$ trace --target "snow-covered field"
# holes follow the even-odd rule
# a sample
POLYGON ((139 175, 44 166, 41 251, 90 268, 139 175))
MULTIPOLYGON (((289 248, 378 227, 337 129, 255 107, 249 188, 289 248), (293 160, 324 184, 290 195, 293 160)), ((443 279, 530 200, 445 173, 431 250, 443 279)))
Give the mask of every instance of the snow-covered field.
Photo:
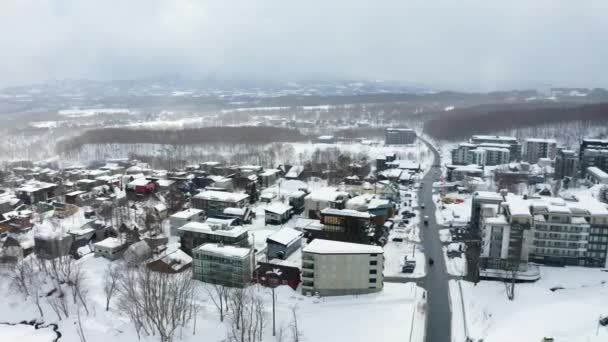
MULTIPOLYGON (((423 290, 414 284, 400 284, 386 283, 382 292, 366 295, 331 297, 320 298, 306 297, 286 286, 282 286, 277 289, 277 330, 282 328, 287 336, 291 319, 291 310, 295 306, 298 314, 298 324, 306 341, 371 341, 381 335, 385 341, 403 341, 409 339, 410 331, 414 335, 412 341, 421 341, 424 334, 425 305, 422 296, 423 290)), ((104 311, 105 299, 103 292, 103 272, 109 261, 89 255, 79 260, 85 270, 87 278, 86 283, 92 313, 88 316, 81 312, 84 333, 87 341, 92 342, 119 341, 117 342, 138 341, 136 332, 127 319, 116 312, 111 304, 109 312, 104 311)), ((176 341, 220 341, 226 338, 227 326, 220 321, 203 283, 196 281, 198 300, 202 308, 197 317, 196 335, 193 335, 193 324, 176 334, 176 341)), ((26 300, 19 294, 6 295, 0 308, 0 322, 15 322, 40 318, 33 300, 26 300)), ((43 342, 51 341, 48 334, 49 329, 35 330, 28 326, 0 326, 0 340, 5 341, 43 342)), ((76 313, 72 314, 69 319, 57 321, 55 315, 45 302, 41 301, 45 315, 41 318, 47 323, 57 323, 62 334, 61 342, 73 342, 80 341, 76 328, 76 313)), ((270 317, 272 296, 267 288, 253 287, 264 301, 266 314, 270 317)), ((7 294, 11 294, 7 277, 0 277, 0 292, 7 294)), ((267 325, 263 341, 276 341, 271 334, 271 325, 267 325)), ((159 341, 157 336, 142 337, 141 341, 159 341)))
MULTIPOLYGON (((462 254, 459 256, 454 256, 452 257, 448 256, 448 250, 452 250, 449 248, 456 244, 451 244, 448 246, 443 246, 443 252, 444 256, 447 270, 449 275, 456 276, 465 276, 467 273, 467 267, 466 258, 464 254, 462 254)), ((457 250, 457 247, 454 249, 457 250)))
POLYGON ((11 341, 32 342, 49 342, 56 338, 56 334, 51 327, 47 327, 38 329, 35 329, 34 326, 21 324, 12 325, 4 324, 0 324, 0 336, 2 341, 13 342, 11 341))
MULTIPOLYGON (((515 298, 512 302, 507 299, 504 283, 500 282, 483 281, 474 286, 471 282, 461 281, 466 312, 467 329, 471 338, 482 339, 486 342, 539 341, 544 337, 553 337, 557 341, 580 342, 608 342, 608 327, 598 326, 598 318, 608 316, 608 273, 597 269, 574 267, 559 268, 541 267, 541 279, 535 283, 516 284, 515 289, 515 298), (554 291, 550 289, 556 287, 564 288, 554 291)), ((463 318, 460 301, 460 291, 456 281, 450 281, 450 289, 453 317, 453 341, 464 341, 464 333, 463 318)))

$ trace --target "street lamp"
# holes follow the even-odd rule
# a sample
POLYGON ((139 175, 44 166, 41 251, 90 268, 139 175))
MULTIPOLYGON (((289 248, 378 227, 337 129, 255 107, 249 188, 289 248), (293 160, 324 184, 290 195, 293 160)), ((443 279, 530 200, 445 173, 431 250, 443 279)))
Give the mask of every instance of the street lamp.
POLYGON ((272 269, 271 271, 267 271, 266 274, 267 279, 266 286, 270 288, 272 292, 272 312, 273 332, 273 336, 276 336, 276 321, 275 298, 276 300, 275 292, 275 288, 280 285, 280 270, 276 269, 272 269))

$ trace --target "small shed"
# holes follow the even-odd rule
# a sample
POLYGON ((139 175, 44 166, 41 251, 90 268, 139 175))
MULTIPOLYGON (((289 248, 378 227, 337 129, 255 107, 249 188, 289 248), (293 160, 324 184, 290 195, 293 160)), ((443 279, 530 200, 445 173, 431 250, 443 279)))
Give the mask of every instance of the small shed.
POLYGON ((284 204, 280 202, 275 202, 265 207, 265 220, 266 224, 282 224, 286 222, 291 218, 292 214, 292 206, 284 204))
POLYGON ((291 228, 283 228, 267 237, 266 241, 267 245, 267 259, 284 259, 286 258, 301 247, 301 242, 303 234, 302 232, 291 228))
POLYGON ((120 258, 126 248, 126 244, 119 239, 112 237, 107 238, 94 244, 95 257, 104 257, 110 260, 115 260, 120 258))

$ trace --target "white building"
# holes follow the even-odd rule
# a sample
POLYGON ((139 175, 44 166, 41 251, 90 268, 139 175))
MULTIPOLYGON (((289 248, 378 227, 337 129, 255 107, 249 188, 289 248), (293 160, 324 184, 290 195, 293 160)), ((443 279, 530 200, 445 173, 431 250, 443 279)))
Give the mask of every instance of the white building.
POLYGON ((369 245, 350 243, 319 239, 315 239, 303 249, 302 260, 302 293, 308 295, 319 294, 323 296, 370 293, 382 290, 383 286, 383 268, 384 260, 382 247, 369 245))
POLYGON ((605 172, 597 167, 593 166, 594 167, 589 167, 587 168, 587 172, 585 174, 585 178, 589 181, 594 184, 608 184, 608 173, 605 172))
POLYGON ((349 193, 340 191, 332 187, 327 187, 314 190, 305 197, 304 203, 305 215, 309 218, 316 219, 320 218, 320 211, 326 208, 336 208, 340 209, 344 208, 345 204, 349 197, 349 193))
POLYGON ((608 267, 608 209, 605 203, 587 195, 565 198, 539 196, 526 198, 506 193, 501 204, 491 203, 481 204, 479 219, 483 241, 481 257, 490 260, 490 263, 513 260, 530 261, 549 264, 586 266, 595 267, 608 267))
POLYGON ((112 237, 107 238, 94 244, 94 254, 96 258, 100 256, 111 260, 115 260, 121 258, 123 253, 126 248, 126 244, 119 239, 112 237))
POLYGON ((200 209, 191 208, 176 213, 170 216, 169 220, 170 224, 170 236, 178 236, 178 228, 183 226, 189 222, 203 222, 205 219, 205 215, 204 211, 200 209))

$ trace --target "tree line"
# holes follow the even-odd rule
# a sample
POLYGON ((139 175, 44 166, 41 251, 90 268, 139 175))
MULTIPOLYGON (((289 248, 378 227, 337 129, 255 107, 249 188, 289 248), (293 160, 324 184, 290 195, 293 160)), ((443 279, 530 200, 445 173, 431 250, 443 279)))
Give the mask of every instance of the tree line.
POLYGON ((58 152, 63 153, 78 149, 87 144, 111 144, 115 143, 132 144, 153 144, 186 145, 208 143, 228 143, 261 144, 279 141, 284 142, 292 142, 305 141, 310 139, 302 134, 298 130, 278 127, 260 126, 243 126, 239 127, 206 127, 189 129, 171 130, 138 129, 120 128, 103 128, 90 130, 78 136, 58 142, 57 146, 58 152))
POLYGON ((549 124, 577 122, 588 122, 595 125, 606 124, 608 120, 608 103, 604 103, 581 105, 565 103, 519 104, 486 105, 454 110, 445 115, 428 120, 424 125, 424 132, 437 139, 446 140, 460 140, 474 134, 486 134, 495 132, 549 124))

